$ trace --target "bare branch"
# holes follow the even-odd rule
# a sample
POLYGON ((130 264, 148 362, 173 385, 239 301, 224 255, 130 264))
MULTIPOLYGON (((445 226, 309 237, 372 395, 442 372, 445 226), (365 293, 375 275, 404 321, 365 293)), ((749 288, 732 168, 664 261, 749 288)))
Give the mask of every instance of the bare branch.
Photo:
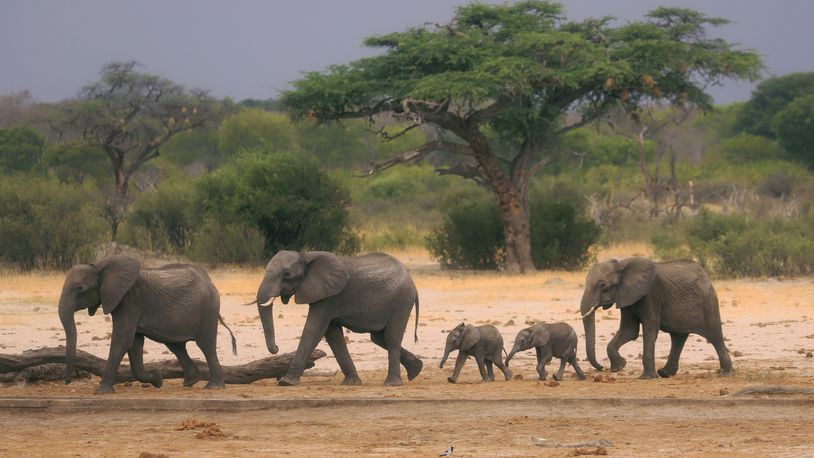
POLYGON ((382 171, 399 164, 414 163, 419 161, 431 153, 439 151, 444 151, 467 156, 475 156, 470 148, 465 145, 449 142, 439 140, 426 143, 414 149, 399 154, 385 161, 378 163, 370 163, 367 172, 364 176, 369 176, 382 171))

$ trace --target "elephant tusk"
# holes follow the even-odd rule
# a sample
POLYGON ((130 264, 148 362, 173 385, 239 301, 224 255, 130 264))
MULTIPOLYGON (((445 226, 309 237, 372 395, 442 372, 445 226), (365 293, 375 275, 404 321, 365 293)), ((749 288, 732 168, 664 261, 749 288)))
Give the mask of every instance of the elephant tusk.
POLYGON ((256 304, 257 302, 256 298, 255 300, 250 302, 244 303, 241 304, 245 306, 256 304))
POLYGON ((595 312, 600 306, 601 305, 596 305, 590 310, 584 314, 582 316, 583 319, 586 318, 595 312))
POLYGON ((262 304, 259 304, 259 306, 268 306, 273 305, 273 303, 276 298, 277 297, 273 297, 269 299, 269 300, 262 304))

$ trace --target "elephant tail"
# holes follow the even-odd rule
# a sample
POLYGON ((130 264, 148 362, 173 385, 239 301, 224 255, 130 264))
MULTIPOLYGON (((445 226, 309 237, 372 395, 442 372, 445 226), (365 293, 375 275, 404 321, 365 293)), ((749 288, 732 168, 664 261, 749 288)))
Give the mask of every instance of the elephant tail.
POLYGON ((416 316, 414 334, 414 342, 418 342, 417 331, 419 320, 419 299, 417 294, 416 297, 415 302, 416 316))
POLYGON ((232 331, 225 322, 222 316, 220 314, 219 316, 219 320, 222 325, 227 329, 230 334, 231 338, 232 348, 232 354, 236 356, 237 354, 236 339, 232 331))

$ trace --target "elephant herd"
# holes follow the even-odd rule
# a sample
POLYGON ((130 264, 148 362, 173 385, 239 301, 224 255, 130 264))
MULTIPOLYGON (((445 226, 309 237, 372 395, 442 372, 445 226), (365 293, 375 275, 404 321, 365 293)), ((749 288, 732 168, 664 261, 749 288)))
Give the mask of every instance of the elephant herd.
MULTIPOLYGON (((411 381, 422 371, 423 361, 401 345, 413 307, 416 311, 416 341, 419 313, 418 291, 407 269, 393 257, 379 253, 356 256, 340 256, 327 252, 280 251, 270 260, 252 304, 256 304, 269 352, 277 353, 272 306, 277 297, 286 305, 293 297, 297 304, 310 304, 299 344, 285 376, 279 378, 279 385, 298 385, 311 353, 324 336, 344 376, 342 385, 358 385, 362 383, 346 344, 342 328, 359 333, 369 333, 373 342, 387 351, 388 367, 385 385, 402 385, 401 365, 411 381)), ((76 351, 77 335, 73 313, 86 308, 92 317, 101 304, 104 313, 112 315, 113 327, 108 359, 97 393, 112 393, 116 371, 126 353, 135 379, 161 387, 160 373, 148 373, 143 366, 144 337, 166 345, 183 366, 185 386, 191 386, 201 379, 197 368, 187 353, 186 343, 193 340, 205 355, 211 374, 206 388, 225 387, 216 349, 218 323, 227 327, 220 315, 220 295, 205 270, 190 264, 172 264, 157 268, 145 268, 135 259, 117 254, 87 265, 75 265, 67 274, 59 302, 59 316, 66 334, 66 383, 70 383, 76 351)), ((696 333, 711 342, 718 355, 723 375, 733 371, 723 337, 717 296, 707 274, 693 261, 654 262, 638 256, 620 260, 611 260, 594 265, 587 276, 581 306, 588 360, 598 371, 604 368, 596 361, 594 311, 616 305, 621 311, 620 326, 607 348, 612 371, 622 370, 627 361, 619 355, 619 347, 643 334, 643 378, 667 377, 677 374, 679 356, 689 333, 696 333), (665 367, 655 370, 655 342, 659 330, 670 333, 672 345, 665 367)), ((503 338, 494 326, 475 326, 462 323, 448 333, 441 368, 452 350, 459 350, 454 372, 447 380, 455 383, 468 356, 474 356, 484 382, 494 380, 493 363, 508 381, 512 376, 507 366, 515 354, 535 347, 539 379, 547 377, 545 366, 554 356, 562 360, 554 378, 561 381, 566 364, 572 365, 579 379, 586 379, 576 357, 578 334, 566 323, 540 324, 521 330, 504 362, 503 338)), ((232 351, 236 352, 236 341, 232 334, 232 351)))

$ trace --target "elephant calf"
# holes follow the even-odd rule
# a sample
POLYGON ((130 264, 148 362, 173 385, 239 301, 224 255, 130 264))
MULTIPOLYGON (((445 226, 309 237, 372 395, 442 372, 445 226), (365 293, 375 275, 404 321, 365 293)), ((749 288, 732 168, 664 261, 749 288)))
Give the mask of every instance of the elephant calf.
POLYGON ((474 356, 476 360, 483 382, 495 381, 492 364, 494 363, 502 371, 507 381, 511 379, 512 374, 503 363, 501 351, 505 353, 502 336, 496 327, 491 325, 475 326, 462 323, 448 333, 444 354, 439 368, 443 368, 450 352, 457 349, 459 353, 457 358, 453 375, 446 379, 451 383, 456 383, 462 368, 468 356, 474 356))
POLYGON ((576 333, 570 325, 561 322, 550 324, 542 323, 521 330, 516 337, 513 348, 506 358, 505 365, 508 366, 511 359, 517 352, 524 351, 534 347, 536 351, 537 361, 537 370, 540 380, 545 380, 547 375, 545 367, 554 356, 560 358, 560 366, 558 372, 552 376, 556 380, 562 380, 566 363, 570 363, 574 369, 579 380, 585 380, 586 376, 579 366, 576 357, 578 338, 576 333))

